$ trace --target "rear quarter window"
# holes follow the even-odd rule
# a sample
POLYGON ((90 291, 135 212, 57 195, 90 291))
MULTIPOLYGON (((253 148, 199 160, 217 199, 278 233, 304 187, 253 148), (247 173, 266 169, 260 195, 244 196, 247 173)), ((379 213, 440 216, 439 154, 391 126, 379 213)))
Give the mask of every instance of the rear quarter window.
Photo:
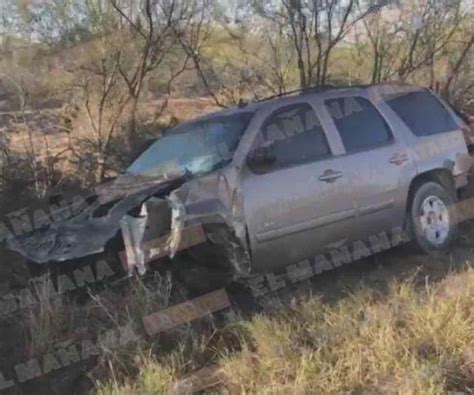
POLYGON ((416 136, 425 136, 448 132, 458 129, 458 125, 450 114, 437 98, 428 91, 416 91, 407 93, 393 97, 386 97, 385 100, 392 109, 403 121, 416 136))

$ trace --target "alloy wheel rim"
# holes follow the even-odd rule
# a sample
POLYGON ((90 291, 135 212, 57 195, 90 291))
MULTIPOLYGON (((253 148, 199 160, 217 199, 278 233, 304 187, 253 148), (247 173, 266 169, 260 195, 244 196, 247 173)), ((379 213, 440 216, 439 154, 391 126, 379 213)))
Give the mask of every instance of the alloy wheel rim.
POLYGON ((420 216, 420 223, 423 234, 427 241, 433 245, 438 246, 444 243, 448 236, 450 228, 450 220, 448 208, 444 202, 437 196, 429 196, 424 199, 421 205, 420 216))

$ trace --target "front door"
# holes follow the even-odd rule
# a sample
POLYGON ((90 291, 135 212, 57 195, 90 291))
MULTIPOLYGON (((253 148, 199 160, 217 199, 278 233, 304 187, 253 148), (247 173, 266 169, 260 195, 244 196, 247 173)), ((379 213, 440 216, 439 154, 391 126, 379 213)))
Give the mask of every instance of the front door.
POLYGON ((344 158, 333 155, 328 139, 313 107, 307 101, 277 108, 263 123, 250 156, 257 152, 265 158, 261 166, 256 166, 252 160, 243 173, 243 184, 244 209, 251 243, 253 267, 256 272, 275 270, 315 255, 324 249, 328 244, 344 239, 354 226, 355 208, 349 187, 348 174, 344 164, 344 158))

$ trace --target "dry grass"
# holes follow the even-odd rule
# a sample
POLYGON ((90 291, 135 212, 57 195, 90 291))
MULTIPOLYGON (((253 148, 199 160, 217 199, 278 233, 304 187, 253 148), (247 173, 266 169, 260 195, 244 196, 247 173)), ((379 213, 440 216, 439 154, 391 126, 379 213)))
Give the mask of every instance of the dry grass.
POLYGON ((33 292, 37 295, 35 299, 32 295, 27 297, 25 301, 29 307, 24 311, 25 319, 24 325, 26 338, 26 342, 29 355, 38 355, 45 354, 50 348, 73 332, 74 324, 73 310, 66 299, 61 297, 61 290, 56 290, 49 276, 45 276, 37 279, 32 285, 33 292))
POLYGON ((140 364, 140 372, 135 383, 130 382, 123 384, 119 384, 118 380, 115 378, 106 385, 99 388, 98 393, 100 395, 111 395, 134 394, 164 394, 169 393, 172 387, 175 376, 177 372, 172 368, 159 363, 151 357, 146 357, 138 361, 140 364))
MULTIPOLYGON (((224 388, 231 392, 259 394, 367 392, 372 393, 437 394, 453 391, 474 392, 474 269, 470 268, 464 273, 452 274, 440 283, 417 287, 410 281, 393 283, 386 295, 370 290, 362 289, 332 305, 323 303, 316 298, 285 309, 277 314, 256 316, 250 321, 242 321, 230 329, 239 340, 240 352, 221 344, 213 350, 218 357, 224 379, 224 388)), ((170 392, 175 381, 185 372, 189 372, 190 361, 188 351, 182 349, 158 360, 149 355, 141 355, 139 361, 139 374, 133 381, 113 380, 100 386, 98 394, 161 394, 170 392)))
MULTIPOLYGON (((173 282, 168 272, 162 276, 155 272, 147 281, 138 276, 131 279, 127 287, 122 290, 123 294, 113 293, 93 297, 93 301, 89 305, 90 319, 95 322, 100 321, 101 332, 105 328, 133 333, 135 338, 131 341, 111 348, 107 345, 102 344, 99 339, 98 346, 100 354, 98 362, 92 373, 91 377, 94 381, 105 377, 110 378, 110 391, 121 386, 124 376, 135 376, 145 370, 154 371, 150 376, 150 382, 156 381, 159 369, 158 365, 153 363, 153 356, 162 352, 165 347, 172 352, 166 356, 168 362, 166 371, 171 371, 169 366, 174 366, 176 370, 185 365, 184 356, 194 354, 202 355, 204 336, 199 335, 197 330, 189 324, 180 326, 172 330, 164 336, 158 335, 151 338, 145 335, 143 324, 143 317, 149 314, 163 309, 172 304, 180 303, 189 299, 184 289, 178 284, 173 282), (148 366, 144 370, 142 366, 148 366)), ((161 375, 160 380, 165 376, 161 375)))
POLYGON ((238 355, 228 355, 223 360, 223 367, 230 382, 240 387, 244 392, 257 393, 289 393, 360 391, 383 393, 441 393, 448 389, 466 390, 472 377, 467 369, 474 361, 468 359, 474 344, 474 270, 462 275, 457 275, 438 287, 428 286, 422 292, 416 291, 411 283, 393 284, 387 297, 379 298, 370 291, 361 291, 333 306, 326 305, 315 299, 284 313, 278 317, 259 317, 246 325, 247 338, 243 341, 244 351, 238 355), (452 281, 463 282, 465 291, 448 295, 442 291, 452 281))

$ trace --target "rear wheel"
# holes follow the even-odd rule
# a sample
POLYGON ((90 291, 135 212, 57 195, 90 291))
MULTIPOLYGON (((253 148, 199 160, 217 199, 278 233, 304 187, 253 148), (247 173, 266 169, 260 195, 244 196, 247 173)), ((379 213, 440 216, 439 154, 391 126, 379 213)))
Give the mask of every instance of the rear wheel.
POLYGON ((447 252, 449 251, 457 235, 457 224, 455 208, 455 192, 447 189, 443 186, 435 182, 426 182, 418 187, 413 196, 409 212, 409 223, 411 236, 419 250, 426 253, 433 254, 447 252))

